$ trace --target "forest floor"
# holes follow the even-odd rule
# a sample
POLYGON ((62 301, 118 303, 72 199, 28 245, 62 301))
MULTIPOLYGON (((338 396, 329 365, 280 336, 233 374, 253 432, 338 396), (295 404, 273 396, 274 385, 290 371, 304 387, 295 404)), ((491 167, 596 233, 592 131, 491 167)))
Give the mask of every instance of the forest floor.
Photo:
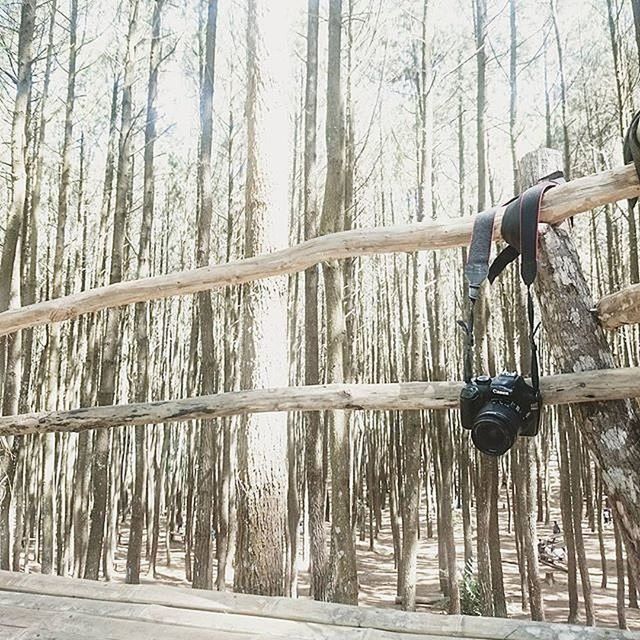
MULTIPOLYGON (((397 573, 394 564, 389 511, 383 512, 383 525, 375 542, 373 550, 369 550, 369 542, 357 540, 358 575, 360 586, 359 605, 400 608, 395 602, 397 573)), ((598 626, 617 627, 615 545, 612 525, 606 525, 604 531, 608 573, 607 589, 600 588, 601 578, 600 558, 597 533, 591 533, 587 521, 583 523, 585 546, 593 590, 594 608, 598 626)), ((443 612, 444 603, 439 588, 438 546, 437 537, 427 539, 424 534, 419 542, 417 596, 431 604, 418 605, 418 611, 443 612)), ((526 619, 529 615, 521 610, 520 581, 513 533, 507 533, 507 505, 501 505, 500 513, 501 527, 501 545, 505 588, 509 617, 526 619)), ((171 564, 167 564, 165 539, 161 534, 155 578, 148 574, 148 562, 143 560, 142 583, 158 583, 189 587, 184 575, 184 548, 179 539, 171 542, 171 564)), ((551 622, 566 622, 568 613, 567 575, 557 569, 554 573, 555 585, 542 584, 546 619, 551 622)), ((121 531, 112 581, 124 583, 125 573, 127 530, 121 531)), ((308 597, 308 575, 304 561, 299 559, 299 597, 308 597)), ((461 513, 458 509, 454 514, 458 558, 463 559, 461 513)), ((627 623, 631 630, 640 630, 640 609, 627 609, 627 623)), ((540 539, 551 537, 551 526, 539 525, 538 530, 540 539)), ((29 563, 28 571, 39 571, 36 563, 29 563)), ((551 519, 560 521, 560 514, 552 510, 551 519)), ((584 608, 580 606, 579 622, 584 622, 584 608)), ((545 568, 541 567, 541 577, 544 578, 545 568)), ((579 582, 580 601, 582 601, 579 582)))

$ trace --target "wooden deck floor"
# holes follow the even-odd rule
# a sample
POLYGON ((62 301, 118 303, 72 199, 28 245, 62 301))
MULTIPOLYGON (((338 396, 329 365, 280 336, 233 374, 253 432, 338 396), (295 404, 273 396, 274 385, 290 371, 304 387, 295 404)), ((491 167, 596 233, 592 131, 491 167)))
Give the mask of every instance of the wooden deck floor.
POLYGON ((352 639, 371 640, 441 640, 445 638, 472 640, 551 640, 640 638, 638 634, 608 630, 535 623, 513 620, 451 616, 329 604, 300 599, 272 598, 150 585, 129 586, 31 574, 27 575, 0 571, 0 640, 121 640, 158 640, 279 639, 324 640, 352 639))

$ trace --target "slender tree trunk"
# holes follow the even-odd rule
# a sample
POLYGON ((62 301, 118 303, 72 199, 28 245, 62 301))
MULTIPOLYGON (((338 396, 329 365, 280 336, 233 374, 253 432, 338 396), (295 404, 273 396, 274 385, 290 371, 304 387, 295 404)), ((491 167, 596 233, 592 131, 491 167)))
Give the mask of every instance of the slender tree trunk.
POLYGON ((484 454, 477 452, 478 463, 477 468, 476 498, 477 542, 477 565, 481 612, 485 616, 494 616, 492 591, 490 558, 488 542, 490 533, 490 505, 491 483, 491 471, 489 463, 484 454))
MULTIPOLYGON (((402 563, 399 574, 402 578, 399 585, 403 609, 414 611, 416 604, 416 590, 420 485, 422 425, 422 416, 420 412, 407 412, 402 416, 403 426, 402 431, 404 466, 404 499, 401 503, 402 529, 402 563)), ((416 219, 419 223, 426 217, 431 217, 431 186, 432 142, 431 138, 432 104, 430 95, 431 85, 431 29, 428 23, 427 1, 422 5, 422 17, 419 44, 420 58, 416 86, 418 109, 416 122, 417 144, 417 185, 418 193, 416 219)), ((424 329, 425 317, 424 306, 425 274, 424 254, 414 253, 411 260, 411 271, 412 283, 410 293, 411 303, 411 349, 408 359, 408 375, 411 380, 423 380, 425 376, 424 367, 424 329)), ((455 607, 455 598, 449 602, 455 607)))
MULTIPOLYGON (((0 312, 8 309, 11 291, 12 278, 18 241, 21 231, 21 226, 26 195, 27 176, 26 165, 26 123, 29 98, 31 87, 32 51, 36 5, 35 0, 23 0, 22 4, 18 48, 17 84, 11 131, 11 200, 8 219, 4 229, 4 241, 0 258, 0 312)), ((4 361, 0 361, 0 382, 4 381, 4 361)), ((0 341, 2 347, 0 353, 4 353, 4 341, 0 341)), ((1 391, 4 384, 0 384, 1 391)))
MULTIPOLYGON (((122 281, 125 226, 128 209, 128 195, 130 187, 132 116, 133 52, 138 6, 138 0, 133 0, 130 9, 123 86, 119 149, 110 274, 109 283, 122 281)), ((84 578, 97 580, 98 576, 102 551, 108 491, 109 431, 103 429, 96 432, 94 442, 91 487, 93 498, 93 505, 90 518, 90 529, 84 578)), ((120 329, 121 309, 108 309, 100 373, 100 381, 96 402, 101 406, 114 404, 116 375, 119 347, 121 340, 120 329)))
POLYGON ((567 84, 564 65, 564 50, 558 21, 556 0, 550 0, 550 9, 555 38, 559 72, 560 76, 561 104, 561 122, 563 133, 563 164, 564 176, 567 181, 571 178, 570 174, 571 168, 570 145, 567 109, 568 111, 567 84))
POLYGON ((567 435, 567 439, 570 450, 570 458, 572 483, 571 484, 573 511, 572 510, 574 534, 576 542, 577 561, 581 579, 585 609, 586 622, 587 626, 595 626, 593 598, 584 544, 582 525, 583 499, 580 466, 581 450, 579 444, 579 437, 575 426, 576 422, 573 420, 567 424, 572 424, 571 431, 567 435))
MULTIPOLYGON (((4 229, 4 239, 0 261, 0 312, 8 309, 19 290, 18 280, 20 260, 18 251, 24 214, 27 188, 27 170, 26 161, 27 149, 26 126, 32 79, 32 54, 36 5, 35 0, 23 0, 22 4, 18 42, 17 83, 11 131, 11 198, 8 217, 4 229)), ((0 568, 10 569, 11 533, 10 518, 11 496, 16 462, 13 447, 13 438, 3 438, 1 443, 0 470, 0 568)), ((15 335, 10 339, 0 338, 0 394, 3 398, 2 413, 16 413, 19 390, 17 386, 21 376, 19 363, 20 335, 15 335)))
POLYGON ((625 566, 623 554, 623 549, 624 545, 621 533, 620 528, 617 522, 617 518, 614 514, 613 520, 615 540, 616 569, 617 573, 616 600, 617 605, 618 627, 621 629, 627 629, 625 602, 625 566))
MULTIPOLYGON (((154 209, 155 186, 154 181, 154 149, 156 134, 156 104, 160 55, 161 17, 164 0, 155 0, 152 19, 146 113, 144 160, 143 211, 138 252, 137 278, 149 277, 149 263, 150 240, 154 209)), ((126 566, 126 583, 138 584, 140 580, 140 568, 144 521, 144 494, 146 477, 145 458, 146 427, 135 427, 135 440, 134 444, 135 458, 134 481, 131 509, 130 530, 126 566)), ((149 397, 149 367, 148 304, 138 303, 135 308, 134 321, 136 339, 138 350, 137 359, 136 402, 146 402, 149 397)))
MULTIPOLYGON (((212 151, 214 78, 215 74, 215 53, 218 0, 208 0, 203 69, 200 99, 200 140, 199 179, 200 204, 198 219, 198 234, 196 263, 199 267, 209 264, 211 254, 211 230, 213 214, 212 151)), ((195 526, 193 588, 213 589, 213 554, 212 549, 214 484, 213 479, 215 459, 213 421, 204 421, 200 426, 197 483, 198 487, 195 526)), ((214 383, 216 372, 213 333, 213 311, 210 291, 198 294, 198 314, 201 351, 201 392, 206 395, 215 392, 214 383)))
MULTIPOLYGON (((616 91, 619 133, 622 139, 625 133, 624 120, 624 107, 625 99, 623 95, 623 81, 620 54, 619 36, 617 32, 617 15, 612 0, 607 0, 607 11, 609 32, 613 59, 613 63, 616 87, 616 91)), ((640 280, 639 271, 638 240, 636 218, 634 207, 627 205, 628 238, 630 278, 631 283, 636 283, 640 280)), ((634 11, 636 2, 632 0, 634 11)))
MULTIPOLYGON (((326 537, 324 527, 325 480, 323 472, 323 434, 321 414, 317 412, 303 414, 306 425, 305 452, 305 463, 308 503, 308 513, 310 545, 311 592, 315 600, 325 600, 327 596, 327 566, 326 537)), ((318 203, 316 158, 318 54, 319 0, 308 0, 306 77, 305 86, 304 165, 304 177, 305 239, 316 237, 318 230, 318 203)), ((318 268, 315 266, 305 271, 304 295, 305 355, 305 385, 315 385, 320 382, 319 365, 318 268)))
POLYGON ((498 508, 499 504, 498 497, 500 483, 499 480, 499 472, 498 461, 495 457, 489 459, 491 481, 490 509, 489 547, 491 568, 491 578, 494 616, 499 617, 507 617, 507 613, 502 566, 502 562, 500 536, 500 528, 498 508))
POLYGON ((475 19, 476 67, 477 75, 476 88, 477 154, 477 164, 478 188, 477 201, 478 211, 484 210, 486 203, 486 138, 485 123, 486 101, 486 52, 485 48, 487 33, 487 0, 473 0, 474 13, 475 19))
MULTIPOLYGON (((69 63, 65 109, 65 121, 58 200, 58 210, 54 257, 53 261, 51 298, 59 298, 63 293, 63 282, 65 239, 65 231, 67 222, 71 164, 71 150, 73 130, 73 113, 75 101, 76 61, 76 38, 78 11, 78 0, 71 0, 69 22, 69 63)), ((43 510, 42 573, 49 574, 54 570, 56 542, 55 528, 56 514, 56 485, 54 456, 55 448, 55 434, 48 434, 43 437, 43 459, 44 466, 43 489, 43 510)), ((48 410, 54 411, 58 408, 60 356, 60 325, 56 323, 49 327, 47 391, 45 404, 48 410)))
POLYGON ((632 11, 633 13, 634 27, 636 46, 639 63, 640 61, 640 0, 631 0, 632 11))
MULTIPOLYGON (((330 412, 329 417, 329 443, 331 466, 331 535, 329 597, 330 601, 357 604, 358 591, 354 544, 351 520, 351 451, 348 415, 344 412, 330 412)), ((327 172, 320 230, 323 234, 338 231, 343 227, 344 163, 344 133, 343 104, 341 84, 341 36, 342 0, 331 0, 329 12, 329 46, 327 93, 327 117, 326 128, 327 150, 327 172)), ((345 322, 343 307, 343 270, 338 262, 325 262, 323 266, 326 304, 327 358, 327 382, 342 382, 344 378, 344 356, 345 322)))

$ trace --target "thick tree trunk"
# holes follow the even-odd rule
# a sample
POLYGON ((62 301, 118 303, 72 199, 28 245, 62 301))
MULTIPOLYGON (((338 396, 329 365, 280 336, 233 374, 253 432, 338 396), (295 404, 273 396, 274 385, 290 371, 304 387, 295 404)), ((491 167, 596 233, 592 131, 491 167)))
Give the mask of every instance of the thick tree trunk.
MULTIPOLYGON (((247 45, 247 67, 248 81, 245 113, 247 120, 247 156, 245 202, 245 255, 249 257, 286 246, 288 233, 281 216, 287 210, 288 116, 283 100, 284 92, 277 79, 285 77, 288 65, 284 48, 283 31, 287 22, 286 7, 263 0, 248 0, 247 45), (277 69, 277 77, 271 74, 277 69)), ((281 596, 284 592, 285 532, 287 472, 286 463, 286 415, 264 414, 247 416, 241 420, 238 436, 238 530, 234 584, 234 591, 281 596)), ((272 338, 285 335, 287 325, 286 282, 282 279, 247 286, 243 292, 242 363, 241 387, 247 389, 286 383, 288 379, 286 341, 272 338)))
MULTIPOLYGON (((540 236, 538 260, 539 266, 536 286, 546 338, 558 367, 566 371, 583 371, 614 366, 614 360, 605 336, 591 312, 593 306, 590 292, 580 265, 579 257, 566 229, 547 227, 540 236)), ((589 448, 596 458, 602 470, 603 481, 628 550, 630 562, 636 579, 640 576, 640 530, 637 525, 640 520, 640 501, 635 487, 640 486, 640 468, 637 463, 640 458, 640 418, 636 401, 599 402, 576 406, 573 411, 574 417, 589 448)), ((558 166, 557 152, 541 150, 523 158, 521 173, 529 175, 538 174, 545 175, 558 166)))

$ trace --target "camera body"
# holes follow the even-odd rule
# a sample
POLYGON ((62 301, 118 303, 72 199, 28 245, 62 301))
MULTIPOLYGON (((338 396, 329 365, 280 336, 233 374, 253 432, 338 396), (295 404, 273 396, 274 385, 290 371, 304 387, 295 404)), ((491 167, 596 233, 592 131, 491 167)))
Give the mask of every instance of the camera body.
POLYGON ((471 431, 474 444, 485 453, 496 456, 504 454, 514 443, 518 435, 531 436, 537 435, 539 427, 541 399, 539 392, 526 382, 524 378, 516 373, 504 372, 494 378, 484 375, 474 378, 463 387, 460 396, 461 421, 464 428, 471 431))

